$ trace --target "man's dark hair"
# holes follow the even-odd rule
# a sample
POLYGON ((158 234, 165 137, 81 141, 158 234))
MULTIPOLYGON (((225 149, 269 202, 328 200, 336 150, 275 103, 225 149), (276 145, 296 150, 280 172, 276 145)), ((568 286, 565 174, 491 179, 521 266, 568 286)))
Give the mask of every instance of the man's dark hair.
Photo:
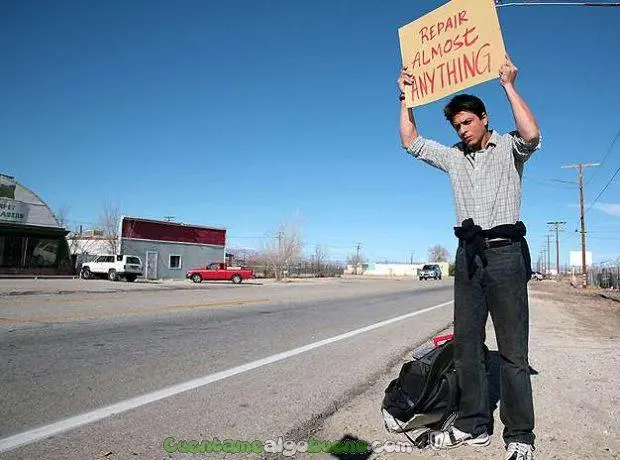
POLYGON ((452 98, 448 104, 444 107, 444 114, 447 120, 451 123, 456 114, 464 111, 473 113, 481 119, 486 110, 485 106, 481 99, 475 96, 466 94, 461 94, 452 98))

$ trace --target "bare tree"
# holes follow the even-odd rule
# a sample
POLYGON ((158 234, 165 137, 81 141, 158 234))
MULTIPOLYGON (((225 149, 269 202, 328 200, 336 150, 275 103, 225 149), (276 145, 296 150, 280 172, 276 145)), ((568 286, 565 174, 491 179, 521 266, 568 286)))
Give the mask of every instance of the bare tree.
MULTIPOLYGON (((69 219, 70 207, 66 205, 61 205, 54 214, 59 226, 67 230, 68 230, 69 219)), ((67 240, 69 248, 70 254, 75 254, 77 250, 76 242, 74 236, 76 232, 72 229, 67 236, 67 240)))
POLYGON ((312 256, 313 261, 316 263, 316 272, 318 277, 322 277, 325 266, 329 256, 328 257, 329 252, 327 247, 321 245, 317 245, 314 252, 312 256))
POLYGON ((444 262, 448 261, 449 255, 449 251, 440 245, 433 245, 428 250, 428 256, 429 262, 444 262))
POLYGON ((267 238, 267 242, 263 246, 263 258, 265 262, 274 273, 277 280, 281 280, 290 266, 298 261, 302 256, 304 245, 301 230, 299 224, 294 221, 287 221, 280 224, 275 232, 267 238))
POLYGON ((56 220, 57 220, 60 227, 67 228, 68 223, 69 219, 68 219, 70 211, 70 207, 66 205, 62 205, 56 210, 55 214, 56 220))
POLYGON ((359 272, 358 268, 363 264, 367 262, 367 260, 363 254, 363 253, 359 252, 355 254, 351 254, 347 256, 347 265, 349 265, 353 266, 355 270, 355 274, 358 274, 359 272))
POLYGON ((119 229, 121 217, 120 207, 107 201, 103 205, 102 209, 97 222, 97 225, 103 233, 107 248, 111 254, 117 254, 119 249, 119 229))

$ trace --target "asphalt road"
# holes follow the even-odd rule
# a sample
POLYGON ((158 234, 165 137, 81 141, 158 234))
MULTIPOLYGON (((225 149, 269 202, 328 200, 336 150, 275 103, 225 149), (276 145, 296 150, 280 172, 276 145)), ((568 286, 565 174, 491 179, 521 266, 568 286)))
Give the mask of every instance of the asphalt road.
POLYGON ((449 282, 419 283, 383 281, 332 282, 294 286, 249 286, 244 289, 220 289, 209 291, 133 292, 74 295, 7 297, 0 299, 0 424, 0 451, 2 458, 119 458, 183 458, 183 454, 167 454, 161 445, 165 438, 196 440, 226 440, 308 439, 315 427, 375 381, 419 343, 451 322, 452 313, 452 286, 449 282), (10 445, 24 444, 6 452, 10 445))

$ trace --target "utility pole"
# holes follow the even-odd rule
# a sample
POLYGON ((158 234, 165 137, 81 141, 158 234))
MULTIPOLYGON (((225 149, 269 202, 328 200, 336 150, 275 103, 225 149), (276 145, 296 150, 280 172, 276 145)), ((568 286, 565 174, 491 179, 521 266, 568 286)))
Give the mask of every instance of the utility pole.
POLYGON ((582 288, 586 290, 587 284, 586 248, 586 234, 585 219, 584 202, 583 179, 583 169, 586 167, 595 166, 599 166, 601 163, 579 163, 577 164, 573 164, 562 166, 562 168, 574 168, 578 169, 578 173, 580 200, 580 212, 581 216, 580 220, 581 228, 582 256, 582 288))
POLYGON ((547 233, 547 275, 551 276, 551 273, 549 273, 551 270, 551 242, 550 237, 552 236, 547 233))
POLYGON ((358 242, 356 245, 356 261, 355 259, 356 264, 355 268, 355 272, 356 276, 358 274, 359 256, 361 245, 362 244, 358 242))
POLYGON ((555 230, 556 252, 556 265, 557 275, 559 278, 560 272, 560 262, 559 241, 558 234, 560 230, 563 231, 564 229, 560 229, 560 226, 566 224, 566 222, 562 221, 553 221, 551 222, 547 222, 547 224, 552 226, 555 230))
POLYGON ((173 220, 175 216, 164 216, 164 220, 168 222, 171 222, 172 218, 173 220))

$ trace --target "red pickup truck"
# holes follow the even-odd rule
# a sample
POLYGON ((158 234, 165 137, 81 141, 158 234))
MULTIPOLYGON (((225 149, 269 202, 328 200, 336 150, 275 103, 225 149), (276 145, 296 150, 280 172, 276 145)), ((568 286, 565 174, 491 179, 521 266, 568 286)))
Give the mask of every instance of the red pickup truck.
POLYGON ((245 269, 238 267, 229 267, 224 263, 212 263, 203 268, 193 268, 188 270, 186 274, 186 278, 190 279, 195 283, 199 283, 205 280, 229 280, 236 284, 240 283, 245 279, 249 279, 253 277, 253 270, 249 269, 245 269))

